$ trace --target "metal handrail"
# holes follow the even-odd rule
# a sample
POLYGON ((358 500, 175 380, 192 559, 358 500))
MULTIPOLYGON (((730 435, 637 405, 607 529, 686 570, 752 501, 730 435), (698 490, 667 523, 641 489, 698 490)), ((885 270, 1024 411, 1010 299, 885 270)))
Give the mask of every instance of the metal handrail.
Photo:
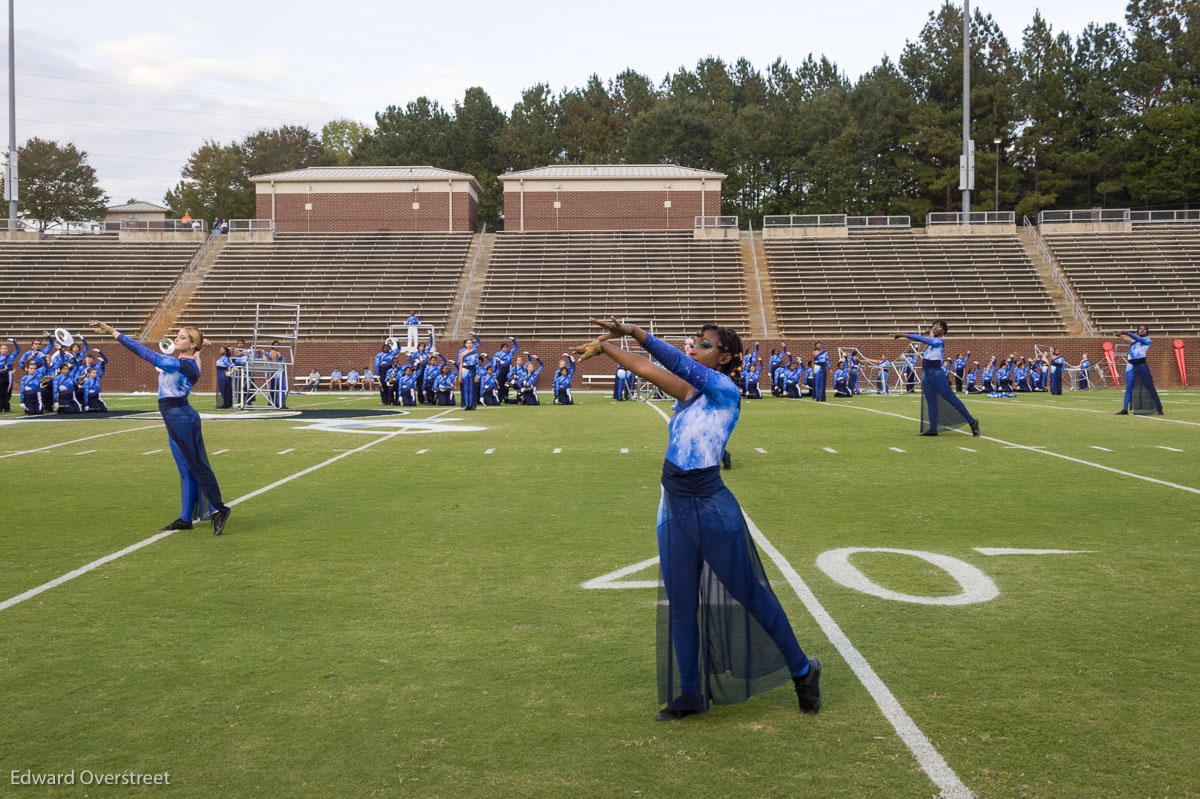
POLYGON ((199 231, 208 232, 205 220, 196 218, 186 220, 178 219, 150 220, 124 219, 120 221, 120 232, 186 232, 199 231))
POLYGON ((465 312, 465 308, 477 263, 484 244, 486 231, 486 222, 481 223, 479 237, 479 245, 476 249, 469 271, 468 276, 461 300, 452 335, 454 337, 458 336, 462 318, 465 312))
POLYGON ((259 232, 268 231, 274 233, 276 229, 275 219, 227 219, 229 232, 259 232))
POLYGON ((763 228, 770 227, 842 227, 847 225, 847 214, 797 214, 795 215, 764 215, 763 220, 763 228))
POLYGON ((154 313, 143 328, 140 335, 143 339, 151 335, 153 328, 161 319, 166 309, 170 307, 177 293, 198 267, 201 261, 205 257, 212 242, 220 233, 210 233, 174 282, 165 299, 159 304, 154 313))
POLYGON ((768 336, 768 332, 761 278, 754 239, 752 220, 748 220, 748 227, 751 251, 759 300, 760 310, 762 325, 762 335, 764 339, 768 336))
POLYGON ((1096 332, 1083 306, 1072 289, 1056 259, 1046 246, 1039 232, 1027 215, 1023 219, 1023 226, 1030 231, 1032 238, 1039 252, 1046 261, 1052 275, 1071 305, 1072 311, 1082 322, 1086 333, 1094 336, 1096 332))
POLYGON ((738 229, 738 220, 737 216, 694 216, 694 229, 738 229))
POLYGON ((1071 210, 1043 210, 1038 213, 1038 224, 1053 223, 1125 222, 1130 221, 1130 209, 1113 209, 1093 208, 1095 209, 1071 210))
POLYGON ((1140 211, 1130 211, 1130 221, 1141 224, 1172 223, 1184 222, 1189 223, 1200 222, 1200 209, 1182 209, 1178 210, 1140 211))
POLYGON ((853 228, 911 228, 911 217, 907 215, 898 215, 890 216, 881 215, 877 216, 846 216, 846 226, 853 228))
MULTIPOLYGON (((991 225, 996 224, 1015 224, 1015 212, 1009 211, 991 211, 989 212, 969 212, 967 216, 967 224, 991 225)), ((927 215, 926 222, 927 226, 935 225, 962 224, 963 214, 959 212, 932 212, 927 215)))

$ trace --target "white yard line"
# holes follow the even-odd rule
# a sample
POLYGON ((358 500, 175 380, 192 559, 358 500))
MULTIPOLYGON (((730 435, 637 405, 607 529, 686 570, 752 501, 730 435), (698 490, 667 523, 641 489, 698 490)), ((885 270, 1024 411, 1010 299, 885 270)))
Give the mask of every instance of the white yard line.
POLYGON ((562 448, 554 448, 552 454, 559 454, 562 452, 562 448))
POLYGON ((768 454, 766 450, 760 447, 755 447, 756 451, 762 454, 768 454))
POLYGON ((159 453, 163 451, 162 449, 154 449, 156 450, 152 450, 142 453, 144 455, 150 455, 159 453))
POLYGON ((628 454, 629 451, 628 448, 621 448, 620 451, 621 454, 628 454))
POLYGON ((971 448, 965 447, 959 447, 960 450, 968 452, 975 453, 978 451, 976 450, 971 448))
MULTIPOLYGON (((123 549, 98 559, 0 603, 0 612, 67 582, 112 561, 145 547, 172 534, 177 531, 165 531, 152 536, 123 549)), ((227 503, 230 508, 333 463, 349 455, 363 450, 394 437, 397 433, 389 433, 362 446, 333 457, 316 465, 307 468, 227 503)))
MULTIPOLYGON (((981 436, 980 439, 994 442, 1010 448, 1027 450, 1117 474, 1157 484, 1200 495, 1200 489, 1122 470, 1058 453, 1039 447, 1031 447, 988 436, 981 436)), ((885 411, 859 406, 825 403, 822 407, 832 407, 859 410, 903 419, 908 421, 919 422, 919 419, 885 411)), ((950 432, 958 432, 965 435, 971 434, 956 430, 950 432)))
POLYGON ((1106 452, 1113 452, 1114 450, 1105 447, 1094 445, 1090 445, 1090 448, 1106 452))
POLYGON ((99 451, 95 449, 91 449, 93 450, 88 450, 75 453, 76 456, 81 455, 91 454, 99 451))
POLYGON ((226 453, 230 451, 230 449, 224 449, 213 452, 212 455, 218 455, 226 453))
POLYGON ((1183 452, 1184 450, 1162 445, 1157 445, 1157 448, 1173 452, 1183 452))
POLYGON ((837 454, 837 451, 831 448, 827 447, 823 447, 823 450, 828 453, 833 454, 837 454))
POLYGON ((152 429, 163 426, 160 422, 159 424, 145 426, 115 431, 89 436, 82 438, 29 450, 12 452, 12 454, 0 455, 0 459, 12 457, 19 455, 45 451, 59 447, 91 440, 107 436, 152 429))
POLYGON ((493 454, 496 450, 494 448, 490 448, 486 450, 485 450, 484 454, 487 455, 493 454))
MULTIPOLYGON (((765 536, 748 515, 742 513, 757 544, 772 560, 810 613, 875 701, 888 721, 913 754, 922 768, 946 799, 970 799, 973 795, 903 708, 896 698, 830 615, 791 565, 765 536)), ((667 415, 651 403, 647 403, 668 421, 667 415)), ((634 571, 649 564, 648 561, 630 568, 634 571)))
POLYGON ((421 449, 416 452, 416 455, 422 455, 427 453, 430 451, 427 449, 421 449))
POLYGON ((277 452, 277 455, 283 455, 288 454, 295 451, 295 448, 289 448, 284 450, 277 452))
POLYGON ((899 453, 905 453, 906 451, 902 449, 895 447, 889 447, 890 450, 899 453))

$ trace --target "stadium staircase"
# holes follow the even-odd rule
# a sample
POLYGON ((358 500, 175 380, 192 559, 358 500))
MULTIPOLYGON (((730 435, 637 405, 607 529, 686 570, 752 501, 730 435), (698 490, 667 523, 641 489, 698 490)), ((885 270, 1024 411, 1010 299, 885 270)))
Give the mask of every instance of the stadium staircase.
POLYGON ((1086 334, 1086 324, 1091 320, 1085 320, 1076 310, 1066 292, 1058 284, 1054 277, 1054 268, 1037 243, 1038 234, 1034 228, 1027 226, 1019 230, 1019 239, 1037 274, 1055 305, 1066 326, 1068 335, 1075 336, 1086 334))
POLYGON ((930 236, 920 231, 852 231, 848 237, 773 238, 764 241, 780 335, 788 337, 834 336, 875 337, 922 328, 935 316, 946 320, 955 336, 1020 336, 1065 335, 1066 325, 1015 234, 930 236))
POLYGON ((653 323, 655 334, 678 337, 693 333, 704 323, 715 322, 741 331, 750 328, 746 286, 738 241, 696 239, 691 230, 640 230, 632 231, 539 232, 497 233, 474 328, 481 336, 579 340, 596 334, 587 317, 611 313, 640 324, 653 323))
POLYGON ((200 325, 208 337, 229 339, 252 334, 256 303, 283 303, 300 305, 300 338, 310 340, 376 339, 416 310, 423 322, 445 332, 457 311, 455 297, 474 235, 469 233, 374 232, 370 233, 278 233, 273 242, 228 242, 205 279, 180 315, 183 323, 200 325))
POLYGON ((778 336, 778 327, 763 241, 760 235, 748 230, 740 232, 740 256, 745 278, 749 318, 749 326, 745 332, 740 331, 745 339, 752 340, 778 336))
POLYGON ((143 330, 142 339, 151 341, 155 341, 169 334, 176 324, 176 320, 208 275, 227 242, 226 237, 221 235, 210 235, 206 242, 178 278, 174 287, 163 299, 143 330))
POLYGON ((196 243, 122 243, 113 235, 47 237, 41 241, 0 241, 0 318, 0 331, 17 338, 24 349, 32 337, 42 337, 48 327, 65 327, 74 334, 86 333, 89 319, 102 319, 117 329, 134 334, 141 330, 198 250, 196 243))
POLYGON ((468 332, 473 331, 480 306, 491 256, 494 246, 496 234, 483 231, 476 236, 467 257, 468 268, 464 270, 456 295, 459 299, 458 311, 450 335, 456 339, 465 338, 468 332))
POLYGON ((1048 246, 1097 328, 1104 331, 1124 330, 1143 323, 1151 327, 1152 335, 1192 336, 1200 334, 1200 233, 1200 224, 1168 225, 1135 225, 1131 232, 1055 232, 1043 234, 1048 246))

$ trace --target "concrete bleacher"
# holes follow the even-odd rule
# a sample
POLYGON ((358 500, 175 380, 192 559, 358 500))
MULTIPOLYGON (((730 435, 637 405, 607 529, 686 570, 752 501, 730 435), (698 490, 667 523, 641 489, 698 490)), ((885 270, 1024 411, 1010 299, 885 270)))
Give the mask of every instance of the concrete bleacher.
POLYGON ((694 333, 706 322, 729 326, 744 333, 750 327, 745 282, 737 240, 697 240, 691 230, 636 231, 534 232, 497 234, 475 327, 480 336, 580 340, 596 336, 598 330, 587 322, 589 316, 612 314, 644 325, 652 321, 655 334, 676 337, 694 333))
POLYGON ((0 335, 17 337, 24 348, 30 338, 43 336, 47 327, 64 327, 76 334, 87 332, 86 323, 94 317, 110 323, 114 328, 136 335, 195 254, 199 245, 195 243, 122 243, 114 236, 97 235, 49 238, 39 241, 0 241, 0 335))
POLYGON ((1170 225, 1134 225, 1130 232, 1049 232, 1043 235, 1047 244, 1095 326, 1103 331, 1122 330, 1141 324, 1149 325, 1153 331, 1175 335, 1200 335, 1200 224, 1170 225))
POLYGON ((300 337, 312 340, 381 338, 391 324, 400 324, 415 310, 423 323, 445 330, 473 236, 469 233, 379 232, 367 233, 277 234, 273 242, 229 242, 180 316, 186 323, 201 326, 209 337, 224 339, 248 336, 253 331, 256 303, 284 303, 300 305, 300 337))
POLYGON ((767 238, 764 243, 779 332, 784 337, 834 336, 875 337, 922 328, 934 318, 946 319, 954 336, 1012 336, 1065 335, 1067 328, 1016 234, 933 236, 907 231, 852 231, 848 237, 767 238))

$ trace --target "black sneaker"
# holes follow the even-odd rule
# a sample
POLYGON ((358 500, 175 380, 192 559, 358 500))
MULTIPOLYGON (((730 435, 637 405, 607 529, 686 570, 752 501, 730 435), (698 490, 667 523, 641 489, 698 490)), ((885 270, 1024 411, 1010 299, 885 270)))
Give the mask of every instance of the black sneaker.
POLYGON ((813 715, 818 713, 821 707, 822 701, 819 683, 822 667, 818 659, 809 657, 810 668, 808 672, 800 677, 793 677, 794 687, 798 696, 799 708, 802 714, 813 715))
POLYGON ((699 695, 688 692, 683 692, 669 703, 665 708, 656 713, 655 721, 675 721, 700 712, 699 708, 701 704, 699 695))
POLYGON ((169 524, 161 528, 161 531, 166 531, 189 530, 193 529, 193 525, 191 521, 186 521, 182 518, 178 518, 169 524))
POLYGON ((928 431, 918 434, 921 436, 936 436, 939 434, 935 431, 928 431))
POLYGON ((1115 415, 1128 415, 1128 410, 1126 409, 1122 409, 1122 410, 1118 412, 1117 411, 1115 415))
POLYGON ((978 420, 974 420, 970 422, 970 427, 973 437, 981 437, 980 426, 978 420))
POLYGON ((728 450, 725 450, 722 456, 722 463, 723 469, 727 470, 731 470, 732 464, 731 455, 728 450))
POLYGON ((211 518, 213 526, 213 533, 216 537, 222 534, 231 509, 226 507, 213 513, 211 518))

